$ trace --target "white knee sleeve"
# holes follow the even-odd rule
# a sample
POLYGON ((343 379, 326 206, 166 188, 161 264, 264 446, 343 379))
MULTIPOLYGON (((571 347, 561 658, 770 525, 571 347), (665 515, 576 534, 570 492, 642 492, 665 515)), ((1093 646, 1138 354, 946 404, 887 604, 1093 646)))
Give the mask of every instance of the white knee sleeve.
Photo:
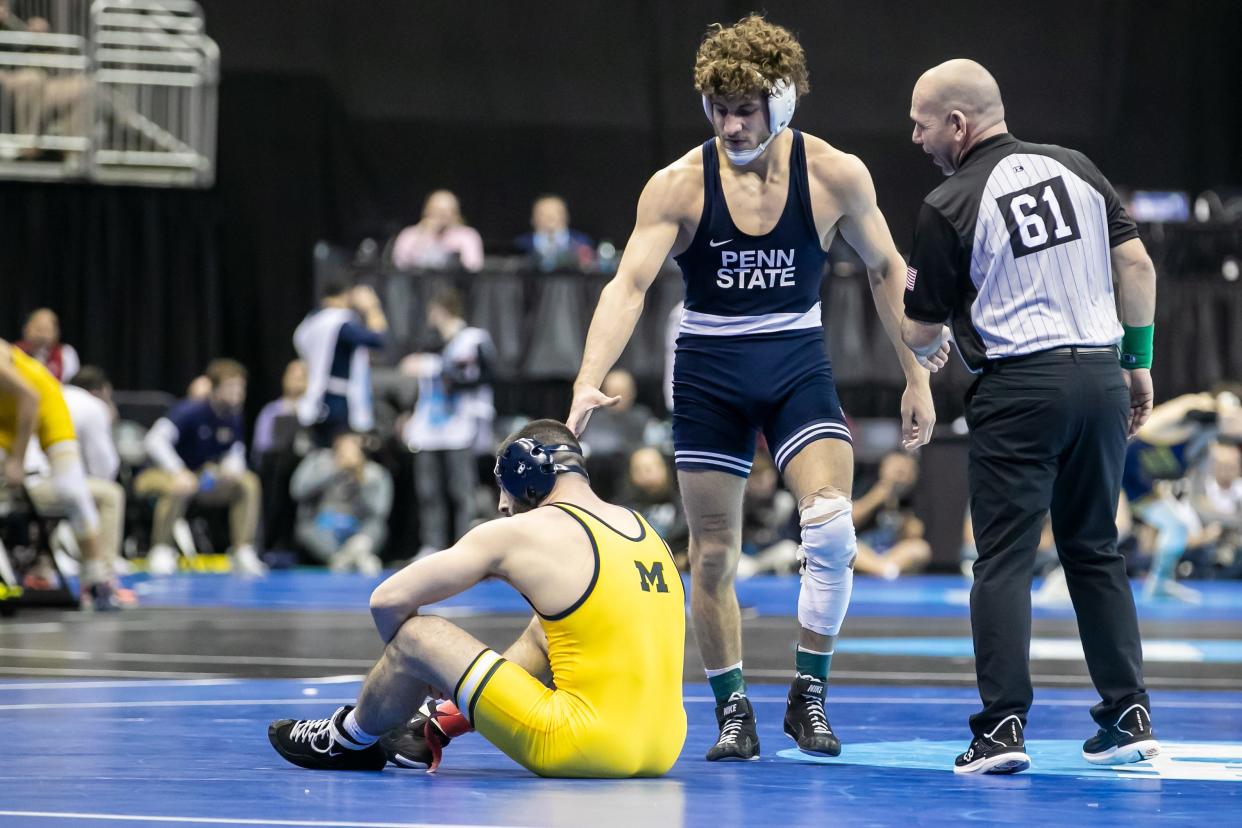
POLYGON ((75 536, 81 538, 97 530, 99 525, 99 517, 89 489, 77 441, 65 441, 49 447, 47 452, 51 470, 51 481, 58 500, 65 505, 75 536))
POLYGON ((822 635, 838 636, 852 593, 854 560, 856 555, 856 544, 850 500, 840 496, 828 497, 816 496, 801 509, 803 568, 798 606, 798 618, 802 627, 822 635))

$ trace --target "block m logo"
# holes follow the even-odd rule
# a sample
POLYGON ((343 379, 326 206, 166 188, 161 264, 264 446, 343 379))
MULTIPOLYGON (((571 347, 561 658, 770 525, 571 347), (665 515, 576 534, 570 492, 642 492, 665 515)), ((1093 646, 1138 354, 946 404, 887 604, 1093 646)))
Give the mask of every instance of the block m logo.
POLYGON ((642 591, 650 592, 653 583, 658 593, 665 593, 669 591, 665 580, 662 562, 654 562, 649 570, 641 561, 634 561, 640 577, 642 591))

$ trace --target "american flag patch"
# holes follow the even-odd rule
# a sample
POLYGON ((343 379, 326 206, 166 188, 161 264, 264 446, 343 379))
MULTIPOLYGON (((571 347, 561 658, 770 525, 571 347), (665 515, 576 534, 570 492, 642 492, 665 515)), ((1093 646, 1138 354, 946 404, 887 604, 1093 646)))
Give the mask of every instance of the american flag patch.
POLYGON ((914 291, 918 270, 911 266, 907 266, 905 288, 908 291, 914 291))

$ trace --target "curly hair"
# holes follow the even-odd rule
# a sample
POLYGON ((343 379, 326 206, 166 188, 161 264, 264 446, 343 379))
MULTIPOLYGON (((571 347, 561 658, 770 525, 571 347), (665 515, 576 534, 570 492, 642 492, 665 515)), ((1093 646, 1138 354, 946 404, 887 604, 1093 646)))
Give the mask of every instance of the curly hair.
POLYGON ((764 19, 761 15, 753 13, 729 28, 717 23, 710 26, 697 52, 694 71, 695 88, 703 95, 725 97, 743 97, 762 91, 783 78, 793 83, 799 98, 810 91, 809 78, 804 51, 791 31, 764 19))

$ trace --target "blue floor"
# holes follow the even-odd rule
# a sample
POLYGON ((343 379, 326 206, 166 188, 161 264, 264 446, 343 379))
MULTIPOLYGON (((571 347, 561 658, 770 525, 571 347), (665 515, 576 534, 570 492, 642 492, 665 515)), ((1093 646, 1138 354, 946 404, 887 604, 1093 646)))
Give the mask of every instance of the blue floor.
MULTIPOLYGON (((249 580, 227 575, 182 575, 155 579, 142 575, 130 577, 144 606, 215 607, 279 610, 328 610, 357 611, 365 609, 370 592, 381 580, 357 575, 334 575, 322 570, 298 570, 275 573, 267 579, 249 580)), ((970 586, 959 576, 915 576, 893 582, 858 576, 850 605, 850 617, 872 616, 967 617, 970 586)), ((1242 621, 1242 582, 1232 581, 1193 582, 1201 597, 1201 604, 1193 606, 1169 600, 1138 601, 1140 617, 1160 620, 1242 621)), ((740 605, 761 615, 789 616, 796 605, 799 583, 797 576, 755 578, 737 583, 740 605)), ((529 607, 515 590, 499 582, 485 582, 439 606, 445 615, 529 611, 529 607)), ((1034 607, 1035 618, 1073 618, 1072 608, 1066 607, 1034 607)))
POLYGON ((5 760, 0 766, 0 824, 18 826, 201 824, 352 826, 474 825, 541 826, 727 826, 1010 824, 1131 824, 1238 825, 1242 798, 1242 693, 1167 692, 1154 694, 1155 722, 1167 752, 1157 760, 1119 770, 1094 768, 1078 758, 1078 745, 1092 730, 1087 691, 1040 690, 1027 728, 1033 771, 1012 777, 957 777, 949 770, 953 755, 965 746, 965 718, 978 703, 972 689, 847 686, 831 691, 827 710, 846 747, 838 760, 813 760, 796 753, 780 732, 783 688, 753 687, 765 756, 755 764, 709 765, 700 758, 715 734, 710 695, 701 684, 686 687, 690 732, 682 758, 667 779, 626 782, 556 781, 534 778, 473 734, 454 741, 438 775, 409 771, 344 774, 305 771, 282 763, 266 742, 266 722, 274 717, 321 717, 358 692, 356 677, 335 680, 3 681, 0 685, 0 733, 4 734, 5 760))

